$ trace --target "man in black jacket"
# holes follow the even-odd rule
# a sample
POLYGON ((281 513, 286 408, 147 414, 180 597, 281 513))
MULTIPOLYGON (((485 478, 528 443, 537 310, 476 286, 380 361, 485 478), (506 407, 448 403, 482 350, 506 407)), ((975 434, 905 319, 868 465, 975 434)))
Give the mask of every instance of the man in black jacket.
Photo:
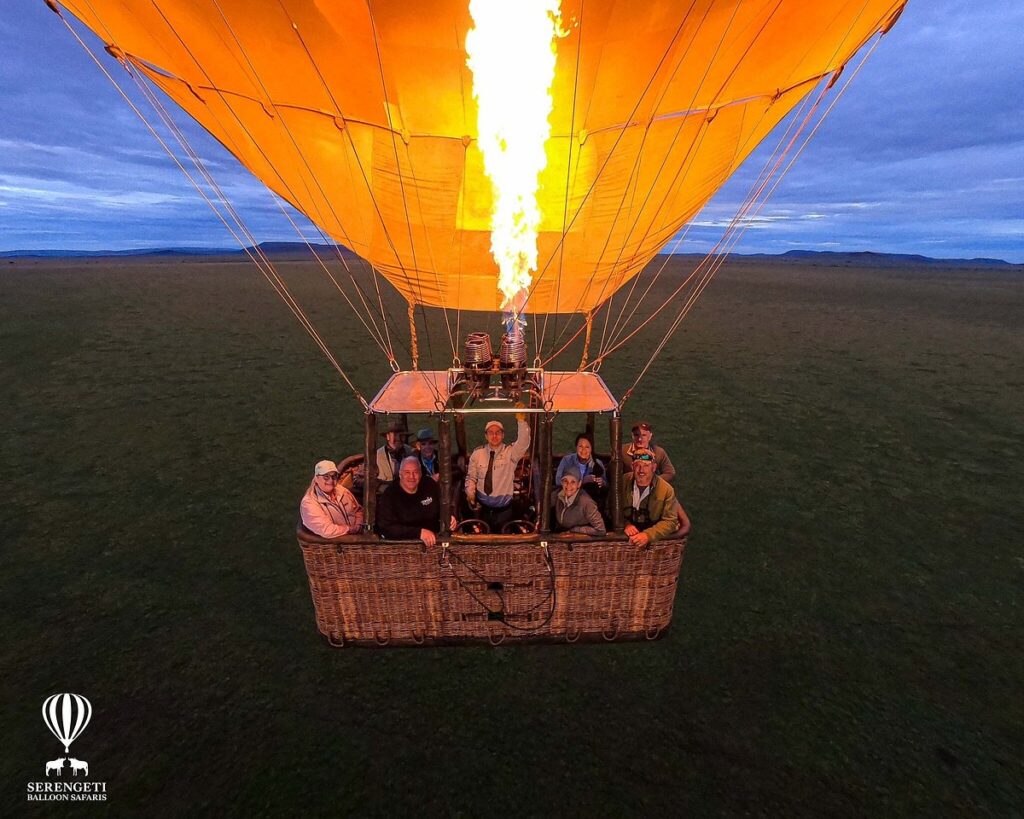
POLYGON ((428 548, 436 545, 436 535, 440 530, 440 489, 434 480, 422 480, 422 469, 418 456, 408 456, 401 463, 397 481, 388 486, 378 499, 377 514, 377 530, 384 538, 399 540, 421 540, 428 548))

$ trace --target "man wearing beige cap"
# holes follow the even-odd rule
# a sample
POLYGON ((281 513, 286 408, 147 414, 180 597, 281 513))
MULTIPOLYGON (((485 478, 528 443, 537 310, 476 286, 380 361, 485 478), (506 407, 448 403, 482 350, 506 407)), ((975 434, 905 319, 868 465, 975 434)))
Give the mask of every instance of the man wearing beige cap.
POLYGON ((485 425, 486 445, 477 448, 470 456, 465 483, 466 498, 471 509, 489 524, 492 532, 498 533, 504 524, 516 518, 517 511, 513 503, 515 470, 519 461, 529 450, 531 441, 530 430, 524 413, 517 413, 518 437, 511 445, 504 444, 504 427, 500 421, 492 420, 485 425))
POLYGON ((309 487, 301 500, 300 514, 303 525, 315 534, 328 539, 361 532, 364 520, 363 509, 352 493, 339 483, 339 471, 336 464, 329 460, 321 460, 315 465, 313 478, 309 487))

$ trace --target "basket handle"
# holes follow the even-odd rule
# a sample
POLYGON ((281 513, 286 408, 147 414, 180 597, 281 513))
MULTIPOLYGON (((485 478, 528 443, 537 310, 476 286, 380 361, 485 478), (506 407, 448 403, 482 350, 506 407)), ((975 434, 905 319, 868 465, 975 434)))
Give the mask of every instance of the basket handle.
POLYGON ((610 642, 615 640, 619 636, 620 626, 616 622, 614 630, 610 636, 608 636, 608 630, 602 631, 602 636, 604 640, 610 642))

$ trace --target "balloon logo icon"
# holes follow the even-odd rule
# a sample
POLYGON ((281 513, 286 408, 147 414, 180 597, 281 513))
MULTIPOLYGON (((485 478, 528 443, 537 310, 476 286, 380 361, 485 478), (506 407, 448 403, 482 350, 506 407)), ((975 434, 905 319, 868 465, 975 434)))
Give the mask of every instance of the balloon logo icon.
POLYGON ((43 704, 42 713, 45 724, 54 735, 64 746, 67 754, 70 745, 85 729, 91 719, 92 707, 88 699, 78 694, 62 693, 49 696, 43 704))

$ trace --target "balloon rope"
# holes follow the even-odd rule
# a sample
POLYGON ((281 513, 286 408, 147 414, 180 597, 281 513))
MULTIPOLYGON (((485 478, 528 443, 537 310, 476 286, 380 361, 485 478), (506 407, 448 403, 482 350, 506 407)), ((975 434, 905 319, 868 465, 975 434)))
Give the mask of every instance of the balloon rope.
MULTIPOLYGON (((166 127, 175 137, 194 165, 227 208, 235 210, 215 179, 161 100, 148 85, 132 74, 140 90, 160 117, 166 127)), ((389 360, 394 360, 394 355, 385 346, 381 337, 373 332, 346 292, 305 237, 294 220, 281 203, 278 196, 271 194, 282 213, 288 220, 328 278, 332 282, 374 341, 389 360)), ((233 212, 233 218, 242 219, 233 212)), ((337 245, 332 240, 331 245, 337 249, 337 245)), ((370 320, 373 321, 373 315, 369 314, 370 320)), ((326 242, 327 237, 320 233, 326 242)), ((349 270, 350 278, 354 279, 349 270)))
MULTIPOLYGON (((395 359, 388 338, 387 343, 345 257, 334 240, 328 237, 317 222, 312 222, 321 237, 332 249, 346 271, 373 326, 372 330, 340 284, 314 249, 280 199, 276 194, 273 199, 279 209, 305 244, 326 275, 346 301, 369 334, 377 343, 390 362, 395 359)), ((153 6, 182 47, 209 82, 209 88, 215 92, 243 132, 268 165, 275 173, 292 202, 298 202, 299 198, 283 176, 227 100, 224 94, 155 0, 150 0, 153 6)), ((281 124, 296 150, 297 154, 316 183, 324 200, 330 208, 334 221, 340 227, 344 240, 350 248, 354 245, 325 194, 303 153, 289 130, 283 117, 276 118, 281 124)), ((316 208, 320 223, 325 221, 314 196, 306 184, 307 196, 316 208)), ((223 132, 228 133, 214 109, 208 108, 223 132)), ((386 314, 381 308, 381 318, 386 330, 386 314)), ((241 156, 241 150, 234 150, 235 156, 241 156)), ((268 98, 271 107, 275 107, 273 101, 268 98)), ((366 268, 365 260, 360 259, 366 268)))
MULTIPOLYGON (((639 183, 639 171, 648 135, 655 120, 652 116, 645 125, 642 139, 634 161, 629 183, 625 189, 610 230, 595 266, 595 274, 605 255, 614 229, 623 210, 626 193, 632 185, 634 189, 634 202, 636 187, 639 183)), ((707 62, 701 79, 694 91, 690 106, 694 105, 731 30, 741 6, 736 3, 712 55, 707 62)), ((743 52, 711 100, 710 106, 715 105, 729 82, 782 3, 778 1, 743 52)), ((663 85, 660 95, 651 110, 657 111, 688 54, 711 8, 709 4, 699 24, 668 78, 663 85)), ((626 240, 622 242, 616 259, 604 279, 601 289, 595 302, 600 305, 605 299, 605 294, 616 270, 620 269, 623 254, 635 227, 644 212, 642 205, 626 235, 626 240)), ((603 346, 613 302, 617 288, 613 288, 605 309, 605 320, 601 338, 601 346, 603 346)), ((696 141, 698 149, 707 131, 705 127, 691 144, 684 162, 688 173, 690 165, 687 161, 696 141)), ((652 178, 652 182, 644 203, 648 200, 657 183, 657 175, 652 178)), ((581 302, 587 296, 594 280, 592 275, 591 281, 581 295, 581 302)), ((683 122, 680 124, 672 143, 681 134, 683 122)), ((671 153, 671 145, 665 156, 666 162, 671 153)), ((708 121, 713 118, 709 111, 708 121)), ((692 4, 686 15, 693 9, 692 4)))
MULTIPOLYGON (((586 332, 583 351, 578 369, 578 371, 582 371, 587 364, 588 360, 592 333, 594 310, 587 312, 585 323, 586 332)), ((557 390, 557 384, 555 389, 557 390)))
MULTIPOLYGON (((380 45, 373 13, 371 0, 366 0, 366 8, 372 32, 384 101, 384 105, 390 133, 394 160, 401 193, 410 252, 412 256, 413 268, 418 275, 421 269, 418 262, 406 187, 401 161, 397 147, 396 133, 392 115, 392 105, 388 99, 387 85, 380 45)), ((432 344, 424 304, 422 284, 420 282, 420 311, 423 318, 424 330, 429 358, 433 362, 432 344)), ((445 307, 445 319, 453 356, 456 354, 445 307)), ((441 284, 435 267, 434 275, 440 292, 441 284)), ((415 172, 412 167, 410 158, 410 170, 415 179, 415 172)), ((422 204, 419 215, 423 222, 422 204)), ((415 303, 410 299, 410 306, 414 307, 415 303)), ((407 136, 403 134, 403 142, 407 136)))
MULTIPOLYGON (((646 124, 641 144, 641 149, 634 160, 633 167, 630 173, 630 180, 623 192, 623 195, 618 208, 616 212, 612 227, 610 228, 600 255, 596 263, 589 279, 582 291, 576 307, 577 312, 582 305, 584 299, 592 287, 600 267, 601 261, 608 247, 612 232, 622 210, 625 200, 626 195, 630 187, 634 187, 634 202, 636 193, 633 181, 637 176, 642 155, 642 148, 645 143, 653 121, 653 117, 646 124)), ((655 110, 667 94, 672 81, 681 66, 685 60, 702 27, 706 21, 710 8, 710 4, 697 24, 689 41, 676 60, 674 60, 674 66, 669 77, 664 83, 660 94, 653 106, 655 110)), ((592 332, 592 324, 594 315, 598 308, 594 308, 588 312, 585 324, 574 333, 568 340, 549 360, 554 359, 572 344, 579 336, 581 332, 586 332, 585 349, 583 358, 578 368, 581 371, 586 365, 586 359, 589 354, 589 348, 592 332)), ((691 109, 694 104, 697 96, 702 88, 707 77, 710 72, 711 66, 721 49, 736 17, 738 9, 738 4, 734 9, 719 39, 714 52, 711 57, 707 62, 704 73, 694 92, 690 105, 691 109)), ((688 19, 694 7, 695 3, 694 1, 687 10, 680 25, 680 27, 662 58, 662 64, 667 57, 680 31, 688 19)), ((634 113, 639 106, 660 70, 660 63, 657 71, 655 72, 637 103, 634 109, 634 113)), ((672 149, 682 130, 682 123, 677 130, 666 154, 666 162, 669 155, 671 155, 672 149)), ((610 283, 612 276, 608 274, 605 278, 598 300, 600 302, 609 283, 610 283)), ((682 162, 681 167, 686 166, 688 171, 688 165, 687 161, 696 141, 695 137, 682 162)), ((611 309, 611 299, 605 306, 606 314, 604 329, 606 332, 608 319, 611 309)), ((624 250, 624 245, 620 250, 615 264, 612 269, 614 270, 618 265, 624 250)), ((556 348, 565 332, 564 329, 562 334, 557 336, 552 346, 556 348)), ((593 369, 596 371, 601 366, 601 361, 595 361, 593 369)), ((725 85, 723 82, 723 85, 713 99, 717 99, 725 85)), ((613 145, 611 154, 619 144, 619 138, 613 145)), ((657 180, 656 177, 652 182, 651 190, 652 192, 657 180)), ((629 122, 628 120, 619 136, 623 134, 629 122)), ((552 398, 559 387, 557 384, 552 394, 552 398)), ((650 195, 650 190, 645 199, 645 204, 650 195)), ((605 164, 600 170, 598 176, 604 170, 605 164)), ((639 213, 634 222, 634 227, 639 217, 639 213)), ((603 345, 604 334, 604 330, 602 333, 602 343, 603 345)), ((778 6, 778 4, 772 12, 773 15, 778 6)), ((703 132, 699 137, 703 140, 703 132)), ((563 232, 562 240, 564 241, 565 235, 563 232)), ((755 41, 760 32, 760 30, 755 37, 755 41)), ((631 121, 634 117, 631 115, 629 119, 631 121)), ((748 50, 753 44, 748 45, 748 50)), ((630 228, 631 235, 633 228, 630 228)), ((629 205, 632 209, 633 204, 629 205)), ((592 184, 591 192, 594 186, 592 184)), ((737 69, 734 67, 733 72, 737 69)), ((642 213, 643 207, 640 208, 642 213)))
MULTIPOLYGON (((404 266, 370 182, 351 134, 351 130, 332 90, 304 39, 296 23, 292 20, 281 0, 278 0, 281 9, 292 23, 292 28, 295 35, 333 106, 337 117, 341 119, 344 125, 343 131, 347 138, 361 176, 388 244, 391 249, 408 291, 413 292, 415 288, 407 270, 404 266)), ((442 395, 432 380, 424 375, 424 383, 435 396, 436 400, 441 401, 442 395)), ((423 302, 421 286, 419 299, 423 302)), ((426 326, 425 314, 423 322, 426 326)))
MULTIPOLYGON (((811 109, 805 113, 796 132, 788 142, 786 138, 792 130, 792 124, 798 120, 794 118, 758 177, 759 182, 752 186, 736 215, 715 247, 705 255, 694 270, 652 314, 625 338, 600 353, 590 367, 596 371, 606 357, 620 348, 632 338, 697 278, 698 283, 693 290, 699 295, 709 280, 706 273, 713 265, 716 272, 725 257, 720 250, 724 243, 733 237, 737 226, 746 216, 758 195, 762 192, 817 109, 825 95, 838 77, 838 72, 833 72, 833 77, 830 83, 824 85, 811 109), (785 144, 780 155, 778 150, 785 144)), ((676 252, 686 232, 675 241, 673 249, 663 262, 655 278, 660 275, 676 252)), ((839 96, 844 92, 877 45, 877 41, 862 59, 860 65, 841 90, 839 96)), ((560 354, 576 339, 585 328, 581 327, 548 361, 560 354)), ((830 112, 838 100, 838 95, 825 113, 830 112)), ((734 246, 742 231, 732 241, 730 247, 734 246)), ((800 149, 801 152, 810 138, 809 135, 800 149)), ((771 190, 774 191, 781 179, 780 177, 771 190)), ((759 203, 758 212, 763 206, 766 200, 759 203)), ((673 329, 668 332, 673 333, 678 323, 674 323, 673 329)), ((792 160, 787 167, 786 172, 792 167, 792 160)), ((806 103, 806 99, 801 106, 801 111, 806 103)), ((654 282, 648 285, 648 292, 654 282)), ((634 314, 639 304, 633 310, 634 314)), ((817 80, 824 79, 824 75, 817 80)), ((815 129, 821 125, 820 121, 815 129)), ((684 309, 689 310, 684 304, 684 309)))
MULTIPOLYGON (((342 378, 365 408, 368 404, 318 334, 268 260, 256 246, 249 247, 227 220, 203 188, 192 176, 166 142, 155 129, 146 116, 134 103, 62 14, 57 14, 79 44, 114 87, 141 121, 202 197, 278 294, 342 378)), ((236 216, 232 215, 238 229, 243 234, 248 233, 244 225, 238 223, 236 216)))
MULTIPOLYGON (((318 190, 322 198, 330 210, 333 220, 341 230, 343 237, 350 247, 354 249, 354 245, 322 186, 319 181, 299 143, 292 131, 288 126, 285 118, 271 96, 241 41, 225 14, 218 0, 213 0, 213 4, 217 9, 222 21, 245 62, 255 86, 267 100, 281 126, 318 190)), ((387 351, 386 355, 394 368, 395 362, 395 357, 388 320, 388 315, 380 298, 376 269, 369 265, 363 259, 364 269, 369 268, 374 279, 374 283, 378 291, 378 303, 387 351)), ((323 222, 323 216, 307 184, 306 189, 310 200, 316 208, 319 218, 323 222)), ((353 283, 362 296, 362 291, 351 272, 346 264, 346 268, 353 283)), ((271 168, 276 168, 272 162, 263 154, 271 168)), ((343 256, 339 251, 338 255, 345 264, 343 256)), ((368 313, 372 316, 372 312, 367 308, 368 313)), ((365 298, 362 298, 364 305, 366 304, 365 298)), ((193 55, 193 60, 199 63, 193 55)), ((349 160, 346 154, 346 162, 349 160)))
POLYGON ((623 123, 614 141, 612 146, 572 218, 569 222, 544 265, 531 284, 527 296, 527 302, 549 269, 554 258, 560 251, 565 238, 579 217, 585 205, 589 199, 604 171, 609 165, 610 161, 640 106, 668 58, 677 39, 685 24, 685 20, 680 23, 661 56, 659 61, 637 100, 630 114, 623 123))
POLYGON ((418 369, 419 355, 418 340, 414 309, 414 305, 411 301, 408 306, 408 316, 409 330, 411 342, 412 367, 413 371, 418 369))
MULTIPOLYGON (((623 322, 622 318, 640 278, 639 274, 634 279, 629 293, 624 301, 614 324, 606 345, 603 333, 600 348, 601 353, 614 344, 620 334, 625 331, 627 326, 642 304, 665 268, 664 262, 651 279, 638 300, 623 322)), ((770 103, 765 108, 749 133, 746 141, 741 145, 737 145, 735 157, 743 154, 767 113, 776 100, 784 94, 797 89, 808 82, 817 83, 832 71, 813 78, 788 85, 784 88, 777 91, 770 103)), ((761 180, 763 174, 767 173, 776 154, 786 142, 792 129, 801 120, 811 96, 805 95, 795 116, 789 117, 789 123, 785 133, 777 143, 772 155, 763 166, 761 171, 751 190, 755 189, 761 180)), ((860 10, 848 28, 842 39, 836 46, 830 58, 830 63, 836 59, 868 5, 868 0, 864 0, 860 10)), ((692 222, 692 216, 687 222, 682 234, 677 239, 669 258, 673 255, 689 233, 692 222)), ((664 207, 671 192, 675 189, 676 182, 674 179, 672 183, 666 190, 666 194, 658 208, 664 207)), ((648 225, 643 237, 638 244, 643 244, 647 239, 653 222, 648 225)), ((815 43, 808 44, 805 55, 811 51, 824 35, 822 34, 815 43)), ((630 230, 630 237, 636 225, 630 230)), ((750 197, 749 192, 744 202, 750 197)), ((789 76, 792 77, 792 71, 789 76)))
MULTIPOLYGON (((593 191, 619 145, 623 136, 633 122, 637 112, 673 50, 693 8, 692 3, 665 50, 655 70, 637 101, 630 115, 623 124, 605 160, 594 179, 573 220, 578 217, 584 204, 593 191)), ((573 312, 580 312, 584 301, 589 293, 600 269, 601 259, 606 251, 626 197, 637 169, 642 151, 638 151, 630 175, 629 182, 625 187, 611 227, 606 237, 604 246, 587 282, 580 291, 580 295, 573 312)), ((739 9, 739 4, 736 4, 716 48, 715 52, 709 60, 700 84, 702 85, 719 51, 739 9)), ((673 77, 689 52, 689 49, 707 18, 710 8, 710 4, 697 26, 690 41, 675 62, 675 66, 670 77, 673 77)), ((600 302, 611 276, 607 276, 597 302, 600 302)), ((568 323, 565 329, 555 339, 552 346, 556 347, 568 328, 568 323)), ((648 120, 642 139, 646 141, 652 121, 648 120)), ((568 231, 564 231, 559 241, 559 248, 564 242, 568 231)), ((662 90, 662 97, 667 92, 668 82, 662 90)), ((541 278, 548 269, 549 260, 542 272, 541 278)))
MULTIPOLYGON (((730 249, 734 246, 753 217, 748 215, 755 203, 790 152, 838 77, 839 72, 833 72, 832 80, 823 86, 813 104, 801 120, 799 126, 780 153, 776 151, 766 164, 759 177, 760 181, 753 186, 721 239, 701 261, 693 273, 644 321, 631 333, 601 353, 595 361, 601 360, 623 346, 671 302, 693 279, 707 263, 714 264, 713 257, 720 256, 722 244, 728 244, 730 249), (733 240, 733 233, 742 221, 743 227, 733 240)), ((858 66, 828 107, 815 127, 805 139, 797 152, 757 207, 754 216, 763 208, 769 198, 807 144, 876 48, 879 40, 874 43, 862 58, 858 66)), ((663 270, 677 250, 682 237, 681 236, 661 266, 663 270)), ((697 286, 701 292, 706 284, 697 286)))
MULTIPOLYGON (((371 331, 362 314, 355 306, 347 293, 314 249, 278 196, 274 195, 275 204, 292 226, 328 278, 349 305, 368 333, 376 342, 389 361, 395 361, 389 338, 385 343, 385 338, 347 261, 333 238, 328 238, 318 223, 312 222, 321 237, 332 249, 346 271, 373 326, 371 331)), ((192 51, 155 0, 150 0, 153 6, 182 47, 209 82, 209 89, 216 93, 254 147, 277 176, 292 202, 297 202, 299 198, 233 108, 208 72, 192 51)), ((282 125, 311 177, 317 181, 308 162, 288 128, 284 118, 279 116, 278 120, 282 125)), ((351 246, 352 242, 332 207, 332 214, 347 244, 351 246)), ((208 108, 224 133, 228 133, 215 110, 208 108)), ((316 206, 316 201, 307 185, 306 190, 310 200, 316 206)), ((386 316, 382 307, 381 312, 382 323, 387 331, 386 316)), ((330 202, 320 187, 321 194, 330 208, 330 202)), ((318 206, 317 211, 320 221, 324 221, 318 206)), ((234 150, 235 156, 241 156, 241 150, 234 150)), ((273 108, 275 103, 267 98, 273 108)), ((360 259, 366 268, 365 260, 360 259)))
MULTIPOLYGON (((691 142, 670 183, 665 188, 665 192, 654 212, 661 212, 671 197, 684 185, 692 167, 690 157, 700 149, 710 130, 711 123, 721 109, 718 102, 726 87, 779 8, 778 3, 766 18, 712 98, 708 106, 706 115, 695 137, 691 142)), ((619 270, 625 248, 631 244, 633 235, 637 228, 677 142, 686 124, 687 117, 683 115, 643 201, 626 235, 612 269, 619 270)), ((614 291, 607 304, 599 351, 605 349, 614 295, 614 291)), ((692 110, 710 72, 711 65, 710 61, 685 110, 692 110)), ((621 315, 635 291, 640 275, 639 271, 632 278, 630 289, 623 300, 617 320, 621 315)), ((655 220, 650 219, 642 237, 636 246, 641 247, 646 244, 655 220)), ((726 31, 715 51, 716 57, 724 42, 726 31)), ((668 83, 662 97, 667 95, 668 83)), ((750 132, 755 131, 761 119, 750 132)), ((762 111, 761 118, 766 114, 762 111)))
MULTIPOLYGON (((585 0, 581 0, 577 20, 577 42, 570 126, 568 138, 568 149, 565 188, 563 203, 563 215, 562 230, 563 236, 567 229, 570 186, 574 175, 572 166, 573 152, 573 145, 577 138, 575 133, 576 113, 583 34, 583 17, 585 0)), ((557 333, 558 318, 561 296, 561 285, 564 263, 564 253, 565 243, 563 242, 559 250, 559 268, 556 280, 556 293, 554 309, 555 319, 554 333, 557 333)), ((537 341, 537 321, 534 321, 535 354, 541 357, 547 333, 548 321, 551 313, 544 313, 543 331, 537 341)), ((579 161, 579 153, 577 153, 577 164, 579 161)))
MULTIPOLYGON (((288 14, 287 10, 279 0, 282 10, 292 24, 292 30, 296 37, 333 106, 336 117, 341 120, 341 128, 346 138, 369 197, 379 221, 385 238, 393 254, 407 290, 412 293, 417 288, 403 264, 364 166, 351 134, 351 128, 320 68, 297 26, 288 14)), ((241 50, 243 48, 232 29, 233 35, 241 50)), ((377 274, 377 266, 373 265, 375 277, 377 274)), ((218 0, 212 0, 215 4, 219 6, 218 0)), ((375 285, 379 291, 379 285, 375 280, 375 285)), ((385 312, 381 300, 381 311, 385 312)), ((419 295, 422 301, 422 290, 419 295)))
MULTIPOLYGON (((726 250, 717 256, 714 267, 710 269, 686 301, 665 335, 633 383, 624 394, 619 405, 620 410, 643 378, 678 327, 724 261, 750 222, 744 213, 742 226, 737 230, 731 229, 739 223, 740 215, 731 224, 729 238, 731 242, 726 250)), ((881 40, 879 35, 861 60, 857 67, 823 113, 782 172, 777 175, 772 186, 757 205, 753 215, 757 215, 801 153, 865 64, 881 40)), ((814 109, 834 83, 830 82, 825 87, 814 109)), ((786 151, 780 160, 786 156, 786 151)), ((813 109, 809 116, 813 116, 813 109)), ((839 78, 837 73, 834 79, 839 78)))
MULTIPOLYGON (((623 339, 601 352, 595 360, 595 364, 602 361, 634 337, 696 279, 693 292, 701 291, 710 271, 717 270, 716 263, 719 264, 724 258, 723 246, 727 245, 739 225, 749 223, 746 218, 756 198, 764 189, 771 177, 775 174, 794 142, 799 136, 819 105, 826 88, 821 90, 814 104, 805 114, 796 132, 779 154, 774 153, 767 164, 771 169, 759 184, 752 187, 716 244, 700 261, 695 268, 669 296, 663 300, 656 310, 623 339)), ((662 271, 672 258, 679 246, 681 240, 677 240, 672 251, 663 262, 661 267, 662 271)), ((685 301, 682 309, 687 309, 685 301)))

